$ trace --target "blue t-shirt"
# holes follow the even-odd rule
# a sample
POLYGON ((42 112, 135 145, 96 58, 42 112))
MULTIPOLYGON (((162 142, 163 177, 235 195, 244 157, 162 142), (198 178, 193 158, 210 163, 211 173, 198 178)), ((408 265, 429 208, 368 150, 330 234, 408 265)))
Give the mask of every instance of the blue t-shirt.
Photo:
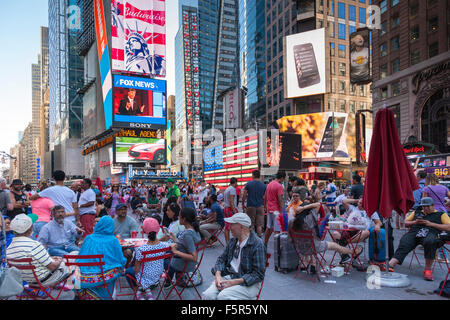
POLYGON ((216 214, 216 219, 217 223, 221 225, 223 227, 225 222, 224 219, 224 212, 221 206, 215 202, 211 205, 211 212, 215 212, 216 214))
POLYGON ((260 181, 256 180, 252 180, 247 183, 244 188, 247 192, 247 207, 259 207, 263 206, 263 197, 265 193, 266 189, 266 185, 260 181))

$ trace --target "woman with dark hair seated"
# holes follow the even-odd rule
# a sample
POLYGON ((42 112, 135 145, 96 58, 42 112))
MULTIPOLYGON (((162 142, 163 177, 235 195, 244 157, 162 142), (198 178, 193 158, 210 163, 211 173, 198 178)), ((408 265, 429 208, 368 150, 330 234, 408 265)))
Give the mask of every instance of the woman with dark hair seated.
MULTIPOLYGON (((317 216, 317 212, 320 206, 320 202, 301 206, 296 208, 295 218, 289 222, 289 229, 295 232, 302 231, 312 231, 314 239, 314 246, 317 253, 323 253, 327 250, 332 250, 342 254, 348 254, 349 258, 345 262, 349 261, 353 252, 350 248, 343 247, 334 242, 320 240, 317 216)), ((304 256, 309 256, 309 264, 308 271, 311 273, 315 273, 313 250, 310 239, 303 239, 295 238, 291 239, 298 253, 304 256)), ((358 246, 356 257, 360 255, 363 250, 362 246, 358 246)))
POLYGON ((171 203, 167 209, 167 216, 170 222, 167 228, 163 225, 164 232, 160 230, 157 237, 161 241, 171 241, 176 242, 177 237, 181 232, 185 230, 184 226, 179 222, 179 216, 181 209, 177 203, 171 203))

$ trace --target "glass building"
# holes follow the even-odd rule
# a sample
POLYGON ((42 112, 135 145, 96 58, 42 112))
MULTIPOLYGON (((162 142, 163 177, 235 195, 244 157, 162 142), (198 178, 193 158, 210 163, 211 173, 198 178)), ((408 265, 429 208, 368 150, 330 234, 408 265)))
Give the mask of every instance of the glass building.
POLYGON ((67 139, 78 139, 81 137, 82 121, 82 101, 77 94, 77 90, 83 86, 83 62, 76 50, 77 29, 68 30, 66 23, 68 17, 67 10, 69 6, 78 4, 76 0, 49 0, 49 111, 49 141, 51 147, 58 144, 67 139))
POLYGON ((246 94, 244 101, 244 122, 250 127, 254 127, 258 120, 258 127, 265 124, 266 106, 265 87, 266 81, 265 34, 266 30, 265 17, 265 0, 239 0, 239 39, 240 49, 239 53, 240 61, 240 70, 241 84, 246 94))

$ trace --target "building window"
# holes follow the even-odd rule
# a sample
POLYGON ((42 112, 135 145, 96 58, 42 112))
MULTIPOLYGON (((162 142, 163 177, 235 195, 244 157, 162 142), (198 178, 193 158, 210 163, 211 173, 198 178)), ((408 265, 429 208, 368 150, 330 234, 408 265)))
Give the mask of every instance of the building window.
POLYGON ((279 110, 279 116, 281 119, 284 115, 284 107, 281 107, 279 110))
POLYGON ((346 100, 341 100, 339 101, 340 107, 340 111, 345 112, 346 110, 346 100))
POLYGON ((333 99, 328 99, 328 110, 330 110, 334 111, 335 109, 335 100, 333 99))
POLYGON ((363 24, 367 23, 366 22, 366 9, 364 8, 359 8, 359 22, 363 24))
POLYGON ((345 19, 345 3, 343 3, 339 2, 338 5, 338 17, 341 19, 345 19))
POLYGON ((435 42, 430 45, 429 46, 428 48, 429 58, 433 57, 437 55, 438 55, 439 51, 439 49, 438 42, 435 42))
POLYGON ((353 5, 349 5, 348 10, 349 8, 349 21, 356 21, 356 7, 353 5))
POLYGON ((338 56, 341 58, 345 58, 346 56, 346 46, 344 45, 339 44, 338 47, 338 56))
POLYGON ((354 113, 356 112, 355 107, 355 101, 349 101, 349 111, 350 113, 354 113))
POLYGON ((391 4, 391 8, 392 7, 396 6, 399 2, 399 0, 392 0, 391 4))
POLYGON ((410 42, 412 42, 418 39, 419 39, 419 25, 415 25, 417 26, 413 26, 410 30, 410 42))
POLYGON ((380 68, 380 79, 382 79, 386 77, 387 77, 387 72, 388 72, 387 68, 387 64, 383 64, 385 65, 381 65, 380 68))
POLYGON ((429 8, 437 4, 438 2, 438 0, 427 0, 427 7, 429 8))
POLYGON ((437 16, 430 18, 428 21, 428 32, 433 32, 437 31, 438 27, 438 16, 437 16))
POLYGON ((345 94, 346 88, 345 81, 339 81, 339 93, 345 94))
POLYGON ((335 43, 330 43, 330 56, 335 56, 335 43))
POLYGON ((384 43, 382 44, 381 44, 379 48, 380 50, 380 56, 382 57, 387 55, 387 45, 388 44, 384 43))
POLYGON ((278 118, 278 110, 274 110, 273 113, 273 118, 275 122, 278 118))
POLYGON ((278 95, 276 92, 273 96, 273 104, 275 107, 278 103, 278 95))
POLYGON ((330 81, 331 87, 331 91, 332 93, 336 93, 336 82, 333 80, 330 81))
POLYGON ((346 25, 344 24, 339 23, 338 26, 338 38, 342 40, 345 40, 346 38, 346 25))
POLYGON ((333 75, 335 75, 335 63, 334 61, 330 61, 330 73, 333 75))
POLYGON ((360 95, 361 97, 365 97, 366 95, 366 93, 365 86, 363 85, 358 86, 360 87, 360 95))
POLYGON ((412 52, 411 51, 410 58, 410 64, 413 65, 414 65, 420 62, 420 50, 416 50, 412 52))
POLYGON ((396 126, 399 136, 400 136, 400 106, 398 103, 397 105, 389 106, 388 109, 389 109, 393 112, 394 116, 394 118, 396 126))
POLYGON ((387 21, 385 21, 381 23, 380 26, 380 36, 382 36, 386 34, 387 30, 387 21))
POLYGON ((346 63, 339 62, 339 75, 341 76, 345 76, 346 74, 346 63))
POLYGON ((328 22, 329 28, 329 36, 332 38, 336 37, 335 36, 335 23, 333 22, 328 22))
POLYGON ((418 13, 419 9, 419 2, 418 2, 411 4, 409 8, 409 13, 410 19, 412 19, 416 17, 418 13))
POLYGON ((391 39, 391 51, 395 51, 399 49, 399 36, 397 36, 391 39))
POLYGON ((366 106, 366 103, 361 101, 359 104, 359 110, 365 110, 366 106))
POLYGON ((399 14, 394 15, 391 19, 391 29, 395 28, 396 27, 400 24, 400 19, 399 14))
POLYGON ((356 31, 356 27, 352 26, 349 26, 349 35, 350 35, 354 32, 356 31))
POLYGON ((400 71, 400 59, 398 58, 394 60, 393 59, 392 66, 392 73, 395 73, 400 71))
POLYGON ((396 96, 400 94, 400 81, 397 81, 391 84, 391 88, 392 96, 396 96))
POLYGON ((384 14, 382 13, 386 12, 387 8, 387 0, 382 0, 380 3, 381 14, 384 14))
POLYGON ((354 84, 350 84, 350 95, 351 95, 355 96, 356 94, 356 85, 354 84))
POLYGON ((383 87, 382 89, 381 87, 381 99, 386 99, 387 97, 388 90, 387 87, 383 87))

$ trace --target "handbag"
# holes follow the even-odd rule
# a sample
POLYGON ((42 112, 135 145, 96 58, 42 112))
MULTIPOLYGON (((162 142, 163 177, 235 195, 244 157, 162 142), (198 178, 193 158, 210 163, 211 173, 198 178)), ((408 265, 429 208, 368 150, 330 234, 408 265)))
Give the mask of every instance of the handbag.
POLYGON ((183 286, 192 287, 192 283, 190 282, 188 282, 188 277, 190 277, 191 275, 192 277, 191 279, 191 280, 195 286, 196 286, 200 285, 203 281, 203 278, 201 273, 199 269, 197 269, 193 276, 192 276, 192 272, 187 272, 180 281, 180 286, 183 286), (187 281, 187 285, 186 283, 187 281))
POLYGON ((0 271, 0 298, 7 298, 19 295, 23 292, 24 288, 23 287, 22 275, 18 269, 14 267, 5 268, 0 271))

